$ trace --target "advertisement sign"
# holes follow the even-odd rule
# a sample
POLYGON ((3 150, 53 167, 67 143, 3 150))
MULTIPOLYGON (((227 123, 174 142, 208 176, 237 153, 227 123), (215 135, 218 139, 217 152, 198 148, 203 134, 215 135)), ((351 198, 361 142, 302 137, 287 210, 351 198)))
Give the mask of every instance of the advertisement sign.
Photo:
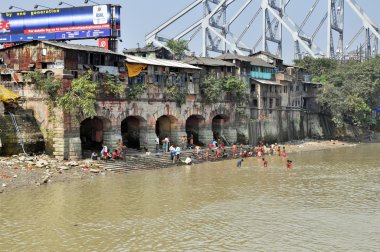
POLYGON ((102 39, 98 39, 98 47, 104 48, 105 49, 109 49, 109 42, 108 38, 100 38, 102 39))
POLYGON ((28 41, 33 40, 63 40, 97 38, 115 36, 120 36, 120 6, 101 5, 91 6, 40 10, 0 13, 0 43, 11 43, 28 41), (112 32, 112 29, 116 30, 116 34, 112 32))

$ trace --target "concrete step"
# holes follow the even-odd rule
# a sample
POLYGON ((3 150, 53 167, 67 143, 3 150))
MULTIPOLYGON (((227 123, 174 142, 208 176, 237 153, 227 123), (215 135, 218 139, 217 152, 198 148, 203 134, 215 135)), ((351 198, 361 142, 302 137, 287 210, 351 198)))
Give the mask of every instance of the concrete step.
POLYGON ((166 156, 140 155, 142 154, 135 156, 131 156, 127 155, 123 161, 111 161, 101 164, 100 167, 108 171, 119 172, 126 172, 140 170, 149 170, 161 168, 166 168, 174 165, 170 159, 170 156, 166 156))

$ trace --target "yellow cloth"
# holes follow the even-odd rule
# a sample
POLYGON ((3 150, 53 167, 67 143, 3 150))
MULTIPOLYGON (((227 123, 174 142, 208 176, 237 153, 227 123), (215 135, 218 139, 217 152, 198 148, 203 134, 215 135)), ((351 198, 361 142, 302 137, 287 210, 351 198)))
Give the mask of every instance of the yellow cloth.
POLYGON ((0 86, 0 101, 3 101, 5 103, 17 102, 21 97, 20 95, 13 91, 8 89, 1 85, 0 86))
POLYGON ((138 76, 141 72, 141 71, 147 67, 147 65, 143 64, 127 64, 129 63, 126 64, 128 71, 128 77, 133 77, 138 76))

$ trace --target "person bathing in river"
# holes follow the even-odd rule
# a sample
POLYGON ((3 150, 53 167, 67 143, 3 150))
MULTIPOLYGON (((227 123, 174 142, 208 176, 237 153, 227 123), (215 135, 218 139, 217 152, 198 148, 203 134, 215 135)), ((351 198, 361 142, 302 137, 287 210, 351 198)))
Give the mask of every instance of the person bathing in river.
POLYGON ((292 169, 293 165, 291 160, 287 160, 287 169, 290 170, 292 169))
POLYGON ((269 161, 265 160, 265 158, 262 158, 264 168, 267 168, 268 166, 268 162, 269 161))
POLYGON ((206 161, 208 161, 210 156, 210 152, 212 151, 210 147, 208 147, 207 149, 206 147, 205 157, 206 161))
POLYGON ((283 146, 282 153, 282 159, 285 160, 287 155, 286 156, 285 146, 283 146))
POLYGON ((237 167, 239 167, 240 168, 242 164, 242 162, 245 160, 241 159, 237 162, 237 167))
POLYGON ((236 158, 237 152, 237 146, 235 142, 232 146, 232 150, 233 158, 236 158))

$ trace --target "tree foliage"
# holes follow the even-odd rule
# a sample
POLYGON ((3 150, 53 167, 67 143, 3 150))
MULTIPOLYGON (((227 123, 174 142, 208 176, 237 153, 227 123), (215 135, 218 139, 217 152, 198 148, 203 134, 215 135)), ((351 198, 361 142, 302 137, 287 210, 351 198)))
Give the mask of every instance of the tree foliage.
POLYGON ((295 60, 295 62, 296 66, 304 68, 307 72, 311 74, 313 77, 312 81, 315 82, 324 84, 328 82, 327 81, 328 75, 338 67, 338 65, 337 61, 332 59, 322 58, 315 59, 311 57, 305 57, 304 59, 300 60, 295 60))
POLYGON ((136 84, 130 87, 129 86, 126 92, 128 101, 129 100, 133 100, 139 98, 142 94, 148 90, 149 86, 148 84, 144 83, 140 84, 136 84))
POLYGON ((186 40, 176 40, 172 39, 167 42, 167 46, 173 53, 175 58, 177 59, 181 59, 189 49, 188 48, 188 44, 186 40))
POLYGON ((380 106, 380 56, 361 63, 359 62, 350 62, 339 65, 330 60, 314 59, 308 59, 296 62, 299 66, 304 66, 308 72, 315 74, 317 78, 323 77, 325 80, 322 91, 317 98, 326 111, 330 113, 335 124, 339 127, 345 123, 365 127, 370 127, 377 122, 372 113, 373 109, 380 106))
POLYGON ((125 91, 125 86, 121 83, 117 77, 117 76, 112 75, 109 74, 105 75, 104 81, 103 81, 100 90, 99 88, 99 92, 101 92, 105 94, 106 95, 120 95, 124 93, 125 91))
POLYGON ((55 100, 58 94, 58 91, 61 85, 60 81, 57 79, 53 77, 49 77, 40 71, 34 71, 32 72, 28 72, 24 77, 24 78, 28 84, 34 84, 37 90, 41 91, 48 95, 53 100, 55 100))
POLYGON ((61 81, 53 77, 49 77, 39 71, 28 72, 24 77, 27 84, 35 84, 37 90, 39 90, 47 94, 52 102, 54 107, 55 101, 65 112, 74 113, 81 113, 86 117, 92 117, 96 115, 96 97, 99 95, 109 95, 118 96, 125 92, 125 86, 119 81, 117 77, 109 74, 105 75, 103 80, 100 84, 93 81, 93 71, 89 71, 77 79, 73 79, 70 89, 62 95, 59 95, 58 91, 61 86, 61 81))
POLYGON ((165 87, 165 93, 169 99, 174 99, 176 102, 177 106, 179 106, 179 107, 186 102, 186 96, 188 93, 187 91, 183 90, 181 90, 180 86, 179 86, 175 84, 171 84, 165 87))
POLYGON ((220 102, 222 98, 221 94, 223 93, 223 84, 221 80, 212 75, 210 75, 205 78, 200 87, 202 96, 203 97, 205 102, 209 104, 220 102))
POLYGON ((58 99, 58 105, 62 107, 64 111, 71 113, 81 113, 85 117, 92 117, 96 115, 96 98, 97 84, 92 81, 92 71, 87 72, 87 73, 72 81, 70 90, 58 99))
POLYGON ((225 94, 228 93, 231 95, 232 100, 234 100, 238 106, 245 106, 248 98, 247 93, 247 83, 240 79, 236 77, 227 77, 222 79, 218 79, 213 75, 208 75, 202 83, 200 87, 202 96, 205 102, 209 104, 220 102, 225 99, 225 94))

